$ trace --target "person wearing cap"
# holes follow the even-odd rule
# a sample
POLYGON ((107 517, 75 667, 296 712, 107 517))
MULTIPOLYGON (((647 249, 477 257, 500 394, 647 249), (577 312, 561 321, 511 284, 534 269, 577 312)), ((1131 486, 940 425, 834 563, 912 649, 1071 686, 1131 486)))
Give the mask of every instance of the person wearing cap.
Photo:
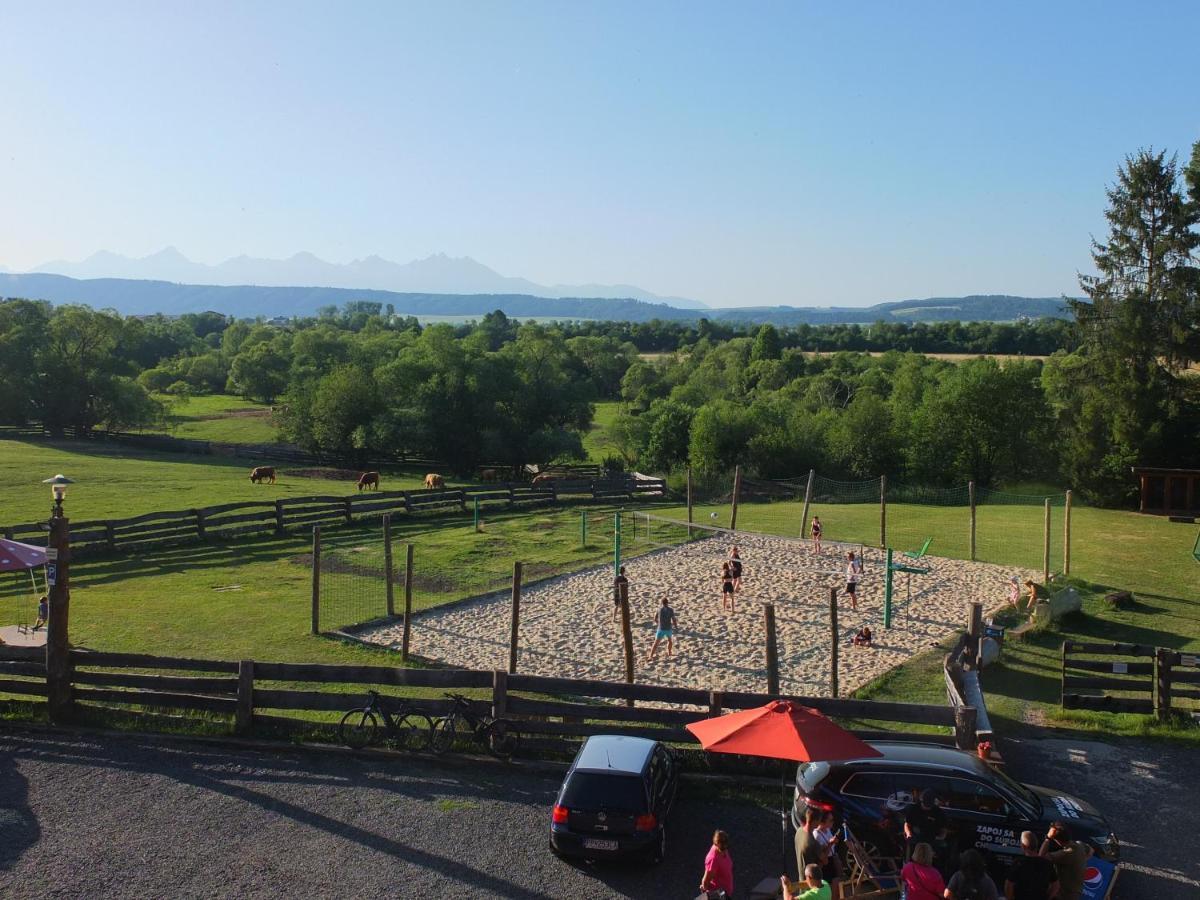
POLYGON ((934 849, 936 857, 944 857, 945 840, 947 825, 945 814, 937 804, 935 793, 929 788, 920 793, 919 802, 913 802, 905 812, 904 831, 906 842, 905 860, 911 859, 916 846, 921 843, 928 843, 934 849))
POLYGON ((1054 821, 1051 826, 1045 840, 1042 845, 1040 853, 1054 864, 1058 876, 1060 900, 1078 900, 1082 897, 1084 878, 1092 851, 1085 843, 1072 839, 1067 825, 1060 821, 1054 821))

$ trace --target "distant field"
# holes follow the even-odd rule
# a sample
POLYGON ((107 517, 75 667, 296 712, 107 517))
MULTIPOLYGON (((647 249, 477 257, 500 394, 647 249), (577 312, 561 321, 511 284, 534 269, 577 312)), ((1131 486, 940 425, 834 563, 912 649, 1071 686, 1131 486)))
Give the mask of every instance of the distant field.
POLYGON ((221 394, 176 398, 165 395, 158 397, 170 404, 170 420, 167 433, 179 438, 222 442, 260 444, 277 442, 279 438, 271 419, 270 407, 230 395, 221 394))
MULTIPOLYGON (((1009 354, 979 353, 924 353, 920 355, 932 358, 957 363, 984 357, 995 359, 1001 362, 1016 360, 1046 360, 1049 356, 1041 355, 1009 354)), ((810 351, 805 354, 811 356, 831 356, 843 351, 810 351)), ((868 356, 881 357, 887 354, 881 351, 867 351, 868 356)))
MULTIPOLYGON (((65 441, 29 441, 0 439, 0 525, 36 521, 49 514, 49 491, 40 481, 60 472, 79 482, 68 491, 67 506, 71 518, 78 520, 128 517, 148 512, 186 509, 232 502, 321 494, 343 495, 355 491, 354 480, 304 477, 290 473, 305 469, 293 464, 279 463, 280 475, 275 485, 249 483, 250 466, 274 463, 270 458, 243 459, 150 452, 112 444, 65 441)), ((421 476, 416 473, 396 474, 384 473, 382 486, 385 490, 418 487, 421 476)))
POLYGON ((584 450, 590 462, 598 463, 602 462, 605 456, 617 453, 611 446, 608 438, 607 429, 614 421, 619 413, 620 403, 616 401, 604 401, 595 404, 595 414, 591 428, 583 437, 584 450))

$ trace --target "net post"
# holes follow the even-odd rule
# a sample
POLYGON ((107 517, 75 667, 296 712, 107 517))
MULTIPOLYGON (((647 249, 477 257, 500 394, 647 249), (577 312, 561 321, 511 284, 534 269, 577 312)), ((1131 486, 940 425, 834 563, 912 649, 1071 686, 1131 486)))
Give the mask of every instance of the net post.
POLYGON ((735 465, 734 481, 733 485, 731 515, 730 524, 730 531, 736 531, 737 513, 741 482, 741 478, 740 465, 735 465))
POLYGON ((312 564, 311 633, 315 635, 320 633, 320 587, 321 541, 320 526, 313 526, 313 535, 312 564))
POLYGON ((587 545, 587 514, 586 509, 580 511, 580 523, 581 549, 586 549, 587 545))
MULTIPOLYGON (((693 486, 692 469, 690 465, 687 468, 686 483, 687 505, 687 520, 690 527, 693 521, 693 486)), ((688 532, 688 539, 691 539, 692 533, 689 526, 688 532)))
POLYGON ((406 547, 405 599, 401 647, 401 657, 403 661, 407 661, 409 657, 409 651, 411 631, 413 574, 414 564, 414 546, 411 542, 406 547))
POLYGON ((1050 569, 1050 544, 1051 508, 1049 496, 1044 499, 1043 556, 1043 584, 1049 583, 1050 569))
POLYGON ((880 547, 887 547, 886 532, 887 481, 886 475, 880 475, 880 547))
POLYGON ((385 514, 383 519, 384 560, 385 574, 386 615, 390 617, 395 615, 394 602, 394 571, 391 532, 391 514, 385 514))
POLYGON ((1072 490, 1068 489, 1065 493, 1064 528, 1063 547, 1063 567, 1064 575, 1070 575, 1071 525, 1072 501, 1072 490))
POLYGON ((892 615, 893 583, 893 568, 892 564, 893 552, 891 548, 886 548, 885 591, 883 621, 883 627, 890 630, 892 615))
POLYGON ((618 510, 614 515, 614 578, 620 574, 621 558, 621 514, 618 510))
POLYGON ((970 514, 970 530, 969 537, 970 561, 976 561, 976 494, 975 483, 973 480, 968 482, 970 514))
POLYGON ((777 642, 774 604, 769 602, 762 602, 764 618, 766 666, 767 682, 767 693, 773 696, 779 696, 779 677, 777 653, 777 642))
POLYGON ((831 667, 830 674, 830 682, 831 696, 837 699, 839 695, 839 679, 838 675, 839 663, 839 635, 837 601, 838 589, 834 587, 830 589, 830 617, 831 637, 830 660, 831 667))
POLYGON ((480 501, 478 497, 475 497, 473 504, 473 524, 475 533, 480 533, 480 501))
POLYGON ((800 537, 804 539, 808 525, 808 518, 815 475, 815 470, 810 468, 807 480, 804 502, 801 520, 800 537))
MULTIPOLYGON (((634 662, 632 637, 628 596, 628 581, 621 581, 618 585, 618 596, 620 603, 620 610, 623 642, 624 648, 625 680, 627 684, 634 684, 634 662)), ((635 706, 632 698, 626 699, 626 705, 630 707, 635 706)))
POLYGON ((508 672, 514 675, 517 671, 519 632, 519 620, 522 574, 522 565, 521 561, 514 561, 511 594, 511 613, 508 672))

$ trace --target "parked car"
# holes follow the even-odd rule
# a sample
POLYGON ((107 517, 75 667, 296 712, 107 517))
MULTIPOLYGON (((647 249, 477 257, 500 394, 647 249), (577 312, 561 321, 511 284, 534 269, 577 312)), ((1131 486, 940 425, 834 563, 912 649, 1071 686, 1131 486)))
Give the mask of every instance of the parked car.
POLYGON ((947 819, 947 850, 953 860, 960 851, 973 847, 983 852, 994 872, 1001 873, 1013 858, 1020 855, 1020 833, 1028 829, 1042 840, 1054 820, 1068 823, 1073 837, 1090 845, 1097 856, 1114 862, 1119 856, 1119 841, 1097 809, 1087 802, 1054 789, 1022 784, 972 754, 937 745, 899 742, 871 742, 883 755, 877 758, 801 764, 797 770, 792 821, 799 828, 806 807, 834 811, 840 825, 843 821, 875 859, 902 858, 904 850, 903 824, 905 811, 926 791, 932 791, 947 819))
POLYGON ((590 737, 577 753, 558 794, 551 816, 550 847, 556 854, 596 859, 638 856, 657 863, 664 857, 666 850, 666 823, 678 787, 678 765, 671 752, 660 742, 635 737, 599 735, 590 737))

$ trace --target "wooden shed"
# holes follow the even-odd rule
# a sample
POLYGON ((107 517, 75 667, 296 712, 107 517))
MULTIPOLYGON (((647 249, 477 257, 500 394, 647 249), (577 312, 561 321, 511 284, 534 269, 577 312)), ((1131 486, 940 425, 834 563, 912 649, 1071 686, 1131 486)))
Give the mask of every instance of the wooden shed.
POLYGON ((1191 516, 1200 515, 1200 469, 1180 469, 1135 467, 1131 470, 1139 478, 1140 494, 1139 512, 1151 514, 1191 516))

